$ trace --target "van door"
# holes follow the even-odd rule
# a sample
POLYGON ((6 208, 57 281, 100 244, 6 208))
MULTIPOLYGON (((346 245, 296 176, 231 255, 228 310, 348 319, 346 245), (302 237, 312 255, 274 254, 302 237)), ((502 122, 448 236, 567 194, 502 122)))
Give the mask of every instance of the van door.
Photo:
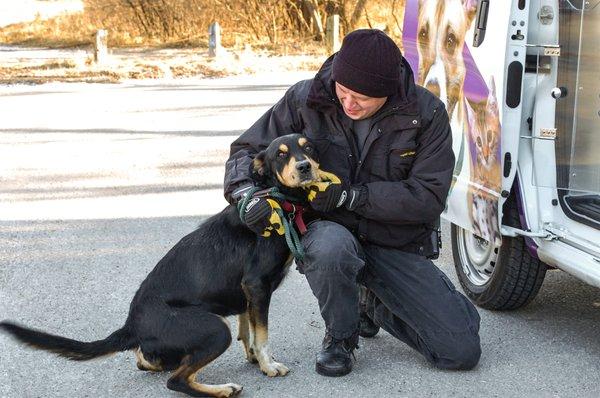
POLYGON ((559 10, 560 14, 559 41, 561 45, 561 55, 558 61, 558 84, 559 90, 556 109, 556 119, 557 135, 556 139, 557 183, 561 208, 569 218, 600 230, 600 157, 598 152, 600 148, 600 80, 598 71, 600 67, 600 1, 591 2, 587 1, 571 2, 563 1, 559 10))
MULTIPOLYGON (((537 39, 529 51, 538 67, 534 110, 530 135, 534 170, 524 184, 532 186, 526 196, 537 196, 536 209, 530 212, 529 217, 537 223, 536 227, 552 235, 555 242, 538 242, 540 258, 550 264, 566 270, 591 283, 600 284, 600 265, 594 263, 600 256, 600 150, 600 81, 598 72, 600 58, 600 0, 538 0, 536 5, 539 24, 535 35, 537 39), (565 244, 577 250, 567 256, 565 244), (557 43, 555 51, 543 43, 557 43), (578 258, 578 254, 592 256, 590 260, 578 258), (589 261, 589 267, 583 266, 589 261)), ((522 177, 527 178, 528 174, 524 172, 522 177)))

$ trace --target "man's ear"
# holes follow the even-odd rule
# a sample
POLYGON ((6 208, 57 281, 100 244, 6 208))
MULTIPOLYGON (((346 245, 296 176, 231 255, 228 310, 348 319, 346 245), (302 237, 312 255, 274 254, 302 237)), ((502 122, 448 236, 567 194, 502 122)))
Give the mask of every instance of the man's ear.
POLYGON ((259 181, 263 180, 266 176, 265 160, 266 152, 263 150, 257 154, 253 160, 253 168, 252 173, 255 180, 259 181))

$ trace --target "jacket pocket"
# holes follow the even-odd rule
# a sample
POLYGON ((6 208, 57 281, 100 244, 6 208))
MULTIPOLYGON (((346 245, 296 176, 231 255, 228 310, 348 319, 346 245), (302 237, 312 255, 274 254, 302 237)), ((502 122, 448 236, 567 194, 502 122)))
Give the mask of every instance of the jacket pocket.
POLYGON ((403 145, 398 147, 394 146, 389 149, 388 158, 388 174, 392 180, 399 181, 407 179, 416 155, 416 144, 403 145))

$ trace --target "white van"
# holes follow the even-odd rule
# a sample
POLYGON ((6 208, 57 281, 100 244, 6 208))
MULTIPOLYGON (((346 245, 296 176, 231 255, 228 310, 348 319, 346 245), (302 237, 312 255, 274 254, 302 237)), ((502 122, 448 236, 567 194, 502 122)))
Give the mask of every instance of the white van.
POLYGON ((446 104, 453 128, 453 147, 457 159, 452 187, 443 217, 452 223, 452 248, 457 274, 466 294, 479 306, 490 309, 513 309, 525 305, 537 294, 548 268, 558 268, 600 288, 600 0, 405 0, 402 47, 415 72, 416 81, 438 95, 446 104))

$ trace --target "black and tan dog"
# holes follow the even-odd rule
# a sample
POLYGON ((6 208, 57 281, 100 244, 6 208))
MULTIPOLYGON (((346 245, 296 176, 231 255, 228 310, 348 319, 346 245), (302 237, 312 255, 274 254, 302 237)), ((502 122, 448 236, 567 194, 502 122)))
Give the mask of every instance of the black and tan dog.
MULTIPOLYGON (((22 342, 34 347, 54 352, 61 356, 74 360, 87 360, 118 351, 135 350, 138 368, 151 371, 176 370, 167 383, 167 388, 195 396, 229 397, 241 393, 242 387, 236 384, 208 385, 196 382, 197 373, 224 352, 231 343, 231 333, 225 316, 238 315, 239 327, 238 339, 242 341, 247 360, 258 363, 262 372, 269 376, 284 376, 290 371, 282 364, 274 361, 268 345, 268 313, 271 295, 281 282, 291 261, 290 252, 283 237, 278 235, 268 238, 258 237, 241 222, 235 206, 229 206, 220 213, 210 218, 176 244, 158 263, 143 282, 132 300, 125 325, 101 341, 82 342, 30 329, 5 321, 0 323, 0 327, 22 342)), ((287 135, 275 139, 268 148, 258 154, 254 160, 255 175, 268 186, 275 186, 288 195, 307 197, 303 187, 319 178, 317 154, 311 142, 300 135, 287 135)))

